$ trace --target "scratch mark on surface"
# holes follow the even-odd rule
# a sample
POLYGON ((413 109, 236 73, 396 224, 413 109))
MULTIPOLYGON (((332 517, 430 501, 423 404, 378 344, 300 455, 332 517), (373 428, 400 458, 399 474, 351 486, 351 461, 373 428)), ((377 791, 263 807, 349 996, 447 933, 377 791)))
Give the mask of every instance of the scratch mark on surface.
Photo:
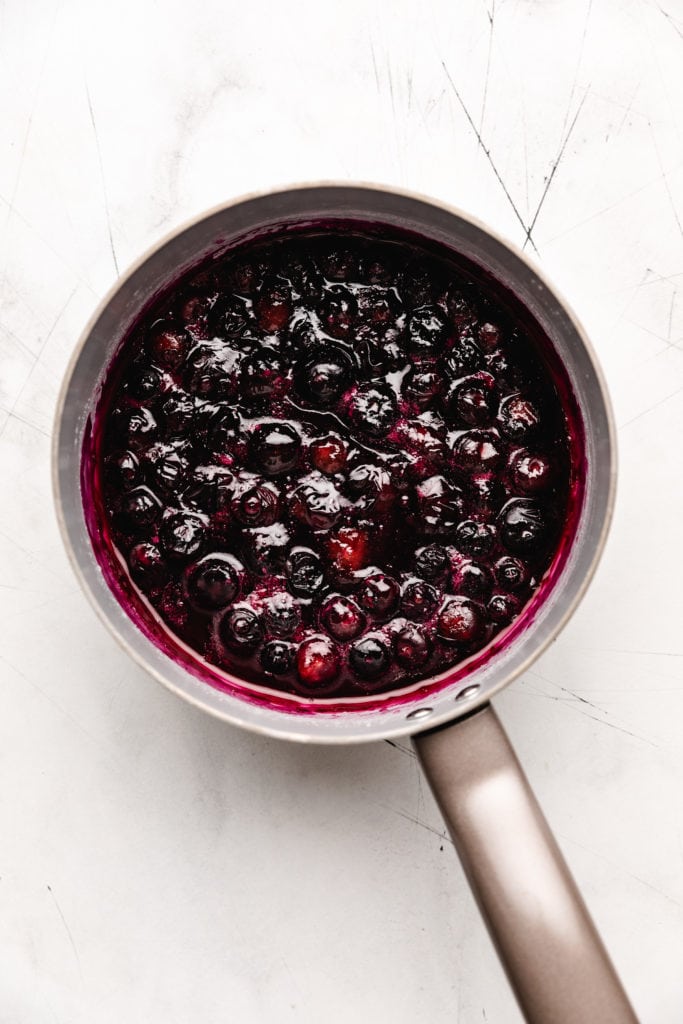
POLYGON ((681 903, 658 888, 627 869, 625 866, 605 856, 601 853, 587 846, 568 836, 558 833, 563 841, 566 841, 603 861, 610 866, 617 869, 640 884, 650 889, 669 902, 680 909, 682 908, 681 903))
POLYGON ((490 25, 489 34, 485 80, 479 126, 479 137, 478 146, 482 145, 481 140, 481 136, 483 129, 488 91, 490 71, 495 12, 495 0, 492 0, 491 12, 487 11, 490 25))
POLYGON ((639 80, 627 105, 620 123, 617 128, 616 132, 617 136, 621 133, 628 117, 632 110, 633 104, 640 88, 641 80, 639 80))
POLYGON ((79 954, 71 931, 64 915, 57 899, 49 883, 47 887, 66 932, 76 960, 81 981, 83 985, 83 977, 79 954))
POLYGON ((437 836, 441 841, 445 841, 454 846, 453 842, 446 832, 439 831, 421 820, 395 808, 388 808, 391 810, 397 815, 424 829, 437 836))
POLYGON ((397 750, 401 752, 405 755, 411 758, 416 759, 417 756, 414 751, 397 743, 394 741, 388 739, 384 741, 392 747, 397 750))
POLYGON ((667 341, 672 344, 671 338, 672 332, 673 315, 675 303, 677 295, 677 290, 675 287, 672 292, 668 318, 667 333, 667 341))
POLYGON ((669 395, 664 397, 657 402, 629 420, 619 426, 620 431, 624 429, 642 418, 683 392, 683 386, 682 386, 669 395))
POLYGON ((380 92, 380 82, 376 57, 372 36, 369 34, 369 43, 370 47, 375 79, 377 91, 380 92))
POLYGON ((657 158, 673 214, 680 234, 683 236, 683 226, 679 217, 673 198, 668 181, 667 173, 664 168, 652 123, 648 119, 648 124, 652 137, 653 145, 657 158))
POLYGON ((101 150, 98 132, 88 85, 86 80, 85 87, 90 118, 94 134, 101 180, 102 190, 110 244, 113 261, 117 277, 120 275, 113 237, 111 223, 110 211, 101 150))
POLYGON ((527 232, 527 237, 522 248, 526 247, 527 241, 531 241, 531 233, 536 223, 564 153, 588 94, 588 89, 587 89, 579 105, 569 128, 565 136, 556 159, 553 164, 544 189, 533 217, 527 232))
POLYGON ((576 91, 579 73, 582 63, 585 44, 592 7, 593 0, 588 0, 577 62, 566 111, 559 137, 563 136, 569 119, 569 115, 576 91))
POLYGON ((538 255, 535 243, 530 234, 531 229, 527 227, 498 170, 491 156, 490 151, 486 146, 472 118, 459 93, 444 61, 442 59, 441 64, 453 92, 478 140, 485 155, 517 219, 525 232, 526 238, 525 245, 528 240, 538 255))
POLYGON ((683 32, 678 26, 672 16, 666 11, 658 4, 655 4, 655 6, 669 23, 679 37, 679 38, 683 39, 683 32))

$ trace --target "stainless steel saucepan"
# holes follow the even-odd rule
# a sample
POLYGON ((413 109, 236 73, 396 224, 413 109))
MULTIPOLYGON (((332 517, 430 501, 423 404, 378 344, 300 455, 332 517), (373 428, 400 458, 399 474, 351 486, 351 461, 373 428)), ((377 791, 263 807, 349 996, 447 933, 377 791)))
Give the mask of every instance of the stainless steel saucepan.
POLYGON ((587 337, 566 304, 522 254, 464 213, 415 195, 377 187, 322 184, 244 197, 207 213, 161 241, 121 278, 99 307, 79 341, 63 385, 54 435, 53 468, 57 512, 66 547, 81 585, 109 630, 140 665, 176 694, 225 721, 261 733, 301 742, 345 744, 411 736, 526 1020, 532 1024, 632 1024, 637 1020, 560 852, 490 702, 492 697, 533 663, 566 623, 585 591, 603 548, 614 502, 615 478, 614 430, 604 385, 587 337), (583 427, 584 490, 573 541, 557 577, 509 642, 473 663, 466 673, 382 703, 302 714, 292 706, 251 699, 243 685, 223 690, 211 686, 155 644, 130 618, 109 587, 95 556, 86 523, 80 480, 82 444, 107 366, 140 311, 184 271, 241 241, 284 227, 352 220, 408 232, 458 253, 514 294, 549 338, 566 371, 583 427))

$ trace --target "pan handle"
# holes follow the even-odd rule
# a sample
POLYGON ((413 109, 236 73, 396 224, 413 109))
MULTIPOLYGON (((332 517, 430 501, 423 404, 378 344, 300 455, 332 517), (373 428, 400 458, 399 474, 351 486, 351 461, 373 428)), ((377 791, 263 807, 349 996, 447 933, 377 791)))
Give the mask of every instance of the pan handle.
POLYGON ((489 704, 465 719, 412 737, 417 754, 444 818, 481 911, 527 1023, 536 1024, 639 1024, 617 975, 499 719, 489 704))

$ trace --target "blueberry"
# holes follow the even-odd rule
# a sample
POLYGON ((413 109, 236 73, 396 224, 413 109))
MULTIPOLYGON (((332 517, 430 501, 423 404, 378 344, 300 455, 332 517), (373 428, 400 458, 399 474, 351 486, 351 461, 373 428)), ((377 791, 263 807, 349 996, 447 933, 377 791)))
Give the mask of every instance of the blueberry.
POLYGON ((290 514, 314 530, 327 530, 334 526, 341 516, 341 497, 332 481, 319 474, 313 473, 303 479, 290 495, 289 502, 290 514))
POLYGON ((251 315, 246 301, 238 296, 221 296, 212 311, 211 322, 217 335, 233 339, 238 346, 240 342, 240 337, 246 333, 251 323, 251 315))
POLYGON ((469 331, 464 331, 455 341, 445 357, 445 369, 453 378, 458 379, 481 369, 484 364, 483 354, 469 331))
POLYGON ((266 673, 279 676, 288 674, 292 671, 296 650, 296 645, 280 640, 273 640, 264 644, 259 656, 259 661, 262 668, 266 673))
POLYGON ((194 558, 200 553, 204 545, 206 537, 206 528, 203 521, 198 515, 187 512, 177 512, 163 522, 160 531, 160 546, 167 557, 177 560, 194 558))
POLYGON ((478 329, 478 338, 479 346, 484 352, 489 353, 494 351, 499 348, 502 338, 502 332, 499 326, 487 322, 480 325, 478 329))
POLYGON ((225 607, 237 598, 244 583, 245 575, 244 567, 233 555, 214 553, 204 557, 188 568, 185 577, 185 584, 189 599, 193 606, 202 612, 213 612, 225 607))
POLYGON ((251 450, 254 458, 260 469, 268 476, 280 475, 293 469, 297 462, 301 443, 300 435, 291 424, 284 422, 259 423, 251 435, 251 450))
POLYGON ((400 587, 396 580, 383 573, 376 573, 366 578, 359 593, 359 601, 363 608, 375 619, 382 620, 389 618, 397 608, 400 595, 400 587))
POLYGON ((518 449, 510 459, 510 471, 512 483, 517 489, 525 494, 534 494, 547 488, 552 480, 553 472, 553 467, 549 457, 539 453, 535 454, 526 449, 518 449))
POLYGON ((499 593, 493 595, 486 606, 489 617, 495 622, 499 624, 506 624, 510 622, 518 615, 521 608, 521 604, 517 598, 509 594, 503 594, 499 593))
POLYGON ((291 537, 287 528, 283 523, 277 522, 268 526, 249 529, 243 532, 244 551, 251 565, 258 574, 265 576, 280 573, 284 567, 288 549, 291 542, 291 537))
POLYGON ((161 408, 162 420, 167 437, 186 435, 191 429, 195 418, 196 406, 194 398, 183 391, 177 391, 166 398, 161 408))
POLYGON ((494 526, 490 524, 479 523, 472 520, 466 520, 459 523, 455 531, 454 540, 457 547, 462 553, 475 557, 485 556, 489 553, 495 540, 496 530, 494 526))
POLYGON ((514 554, 537 557, 545 553, 549 531, 549 522, 542 508, 532 499, 513 499, 504 506, 499 517, 501 539, 505 547, 514 554))
POLYGON ((497 474, 489 471, 475 473, 470 477, 468 490, 474 506, 482 512, 497 512, 505 497, 505 490, 497 474))
POLYGON ((279 512, 279 493, 276 487, 272 484, 262 481, 257 477, 250 476, 242 478, 235 487, 231 501, 231 511, 241 525, 251 527, 263 527, 271 525, 277 520, 279 512))
POLYGON ((397 318, 401 312, 401 305, 394 291, 375 288, 364 288, 358 297, 359 318, 365 323, 381 327, 391 324, 395 324, 397 318))
POLYGON ((158 370, 151 366, 141 366, 136 369, 128 376, 127 381, 126 389, 133 398, 141 400, 147 400, 155 398, 160 392, 162 384, 162 375, 158 370))
POLYGON ((499 559, 494 566, 494 572, 496 581, 499 587, 511 591, 516 591, 524 588, 529 581, 529 573, 524 563, 515 557, 510 556, 506 556, 499 559))
POLYGON ((124 451, 108 457, 105 464, 105 470, 107 478, 113 486, 124 488, 131 487, 140 480, 141 476, 140 464, 136 455, 130 451, 124 451))
POLYGON ((285 252, 282 257, 279 264, 279 273, 290 282, 296 292, 303 297, 310 300, 318 298, 322 287, 322 279, 312 261, 307 257, 294 252, 285 252))
POLYGON ((134 546, 129 553, 128 563, 132 578, 144 589, 160 587, 168 580, 168 569, 157 545, 150 543, 141 543, 134 546))
POLYGON ((400 666, 414 672, 423 667, 429 659, 431 654, 431 646, 428 639, 420 628, 410 622, 393 635, 393 650, 395 659, 400 666))
POLYGON ((418 549, 415 554, 415 571, 423 578, 429 580, 437 580, 444 576, 450 565, 447 552, 443 546, 434 543, 418 549))
POLYGON ((358 606, 351 598, 341 595, 336 595, 327 599, 321 609, 320 620, 325 629, 336 639, 342 641, 352 640, 360 634, 365 627, 365 616, 358 606))
POLYGON ((480 382, 475 378, 469 377, 454 384, 448 396, 449 406, 455 416, 467 425, 474 427, 483 427, 489 425, 493 416, 491 388, 480 382))
POLYGON ((188 357, 183 379, 187 391, 201 399, 229 398, 234 394, 236 387, 236 354, 231 350, 218 348, 213 342, 204 342, 195 346, 188 357))
POLYGON ((162 508, 162 504, 156 495, 148 488, 144 486, 138 486, 124 495, 121 502, 121 515, 128 527, 135 530, 149 526, 157 520, 162 508))
POLYGON ((286 282, 281 278, 274 277, 265 281, 258 297, 254 303, 254 310, 258 326, 267 333, 272 333, 282 330, 290 319, 293 310, 291 292, 286 282))
POLYGON ((356 321, 358 313, 357 303, 352 293, 342 286, 333 286, 324 292, 319 308, 319 318, 323 330, 334 338, 345 339, 349 337, 356 321))
POLYGON ((224 646, 239 654, 248 654, 261 644, 263 636, 263 627, 259 616, 254 610, 247 606, 237 606, 229 609, 223 614, 218 624, 218 635, 224 646))
POLYGON ((354 674, 363 681, 375 681, 385 674, 390 664, 390 651, 385 641, 379 636, 366 635, 353 643, 349 651, 349 665, 354 674))
POLYGON ((520 394, 516 394, 507 397, 501 402, 498 414, 498 421, 501 432, 515 442, 524 442, 534 434, 540 424, 540 415, 535 405, 527 398, 520 394))
POLYGON ((452 585, 454 593, 483 601, 491 592, 493 585, 493 579, 489 570, 484 566, 474 562, 466 562, 453 575, 452 585))
POLYGON ((310 448, 311 460, 314 467, 327 475, 334 475, 342 471, 346 463, 348 448, 346 443, 338 434, 330 434, 313 442, 310 448))
POLYGON ((438 635, 445 641, 467 645, 478 639, 483 630, 484 621, 480 606, 466 597, 456 597, 449 600, 440 613, 437 626, 438 635))
POLYGON ((213 299, 203 295, 195 295, 188 298, 182 305, 180 312, 180 317, 185 327, 195 338, 200 337, 204 338, 209 336, 209 320, 214 303, 213 299))
POLYGON ((424 306, 432 301, 434 290, 434 276, 432 268, 422 259, 415 259, 408 263, 399 276, 397 287, 398 292, 405 304, 411 308, 424 306))
POLYGON ((353 377, 353 368, 350 356, 337 346, 330 345, 318 350, 313 357, 299 367, 296 374, 297 388, 304 397, 315 404, 324 407, 334 404, 351 384, 353 377))
POLYGON ((189 465, 188 460, 177 451, 167 447, 158 452, 154 451, 151 460, 148 452, 148 458, 152 463, 152 474, 154 481, 161 489, 172 493, 176 493, 187 472, 189 465))
POLYGON ((351 527, 341 527, 327 538, 326 549, 327 555, 337 575, 346 578, 357 572, 368 564, 370 557, 373 553, 373 545, 367 530, 351 527))
POLYGON ((387 260, 377 255, 372 251, 363 259, 362 266, 362 279, 369 284, 388 287, 392 281, 392 272, 390 264, 387 260))
POLYGON ((299 646, 296 656, 296 666, 299 685, 305 692, 313 695, 318 691, 323 690, 328 693, 330 688, 339 679, 340 655, 338 648, 329 638, 322 636, 312 636, 306 640, 299 646))
POLYGON ((407 328, 408 349, 416 355, 432 356, 437 354, 446 335, 447 327, 445 317, 439 308, 435 306, 424 306, 414 311, 408 320, 407 328))
POLYGON ((149 344, 150 355, 159 366, 172 371, 176 370, 183 364, 189 349, 189 340, 185 332, 162 324, 153 329, 149 344))
POLYGON ((358 509, 364 513, 370 512, 384 514, 392 502, 394 495, 390 474, 386 469, 371 463, 364 463, 357 466, 349 473, 347 483, 348 491, 353 498, 358 509))
POLYGON ((410 619, 420 621, 426 620, 432 617, 438 608, 440 598, 438 590, 424 580, 414 579, 409 581, 404 585, 401 598, 401 608, 404 615, 410 619))
POLYGON ((403 394, 409 401, 413 402, 421 409, 430 408, 441 393, 443 386, 442 378, 435 367, 429 366, 423 368, 419 364, 412 367, 405 376, 403 382, 403 394))
POLYGON ((190 473, 186 481, 184 496, 185 501, 193 503, 204 512, 214 512, 228 508, 232 496, 234 484, 234 477, 231 471, 222 465, 197 465, 190 473))
POLYGON ((495 468, 500 463, 502 456, 502 446, 499 438, 494 431, 472 430, 459 435, 454 441, 452 449, 452 460, 455 469, 466 472, 471 472, 483 469, 487 470, 495 468))
POLYGON ((351 419, 356 428, 373 437, 377 438, 386 435, 391 428, 396 418, 396 401, 393 392, 387 387, 382 385, 366 384, 358 388, 352 400, 351 407, 351 419))
POLYGON ((324 580, 323 566, 320 557, 313 551, 304 547, 296 547, 291 550, 286 562, 284 570, 289 586, 293 592, 303 598, 312 598, 321 590, 324 580))
POLYGON ((415 491, 416 501, 417 526, 420 531, 429 534, 450 534, 461 519, 464 511, 464 500, 461 490, 452 484, 443 476, 432 476, 418 484, 415 491))
POLYGON ((266 398, 271 396, 283 379, 284 373, 284 368, 282 360, 275 349, 263 344, 258 350, 247 357, 244 362, 242 369, 242 386, 245 393, 251 398, 266 398))
POLYGON ((265 273, 264 262, 258 258, 250 259, 243 259, 238 257, 226 267, 227 282, 238 294, 247 296, 256 293, 262 285, 265 273))
POLYGON ((263 601, 263 611, 267 632, 275 636, 282 638, 290 637, 297 629, 301 621, 301 609, 297 600, 289 593, 280 591, 273 594, 263 601))
POLYGON ((222 453, 231 448, 239 437, 241 426, 241 419, 239 413, 227 403, 206 403, 200 405, 197 412, 196 423, 197 437, 210 452, 222 453))
POLYGON ((156 435, 158 431, 158 425, 152 413, 148 408, 140 406, 135 408, 118 409, 114 414, 113 421, 118 434, 130 448, 139 448, 150 442, 156 435))
POLYGON ((354 249, 340 245, 334 245, 324 249, 320 256, 319 263, 324 277, 328 280, 338 281, 351 280, 358 276, 358 261, 354 249))

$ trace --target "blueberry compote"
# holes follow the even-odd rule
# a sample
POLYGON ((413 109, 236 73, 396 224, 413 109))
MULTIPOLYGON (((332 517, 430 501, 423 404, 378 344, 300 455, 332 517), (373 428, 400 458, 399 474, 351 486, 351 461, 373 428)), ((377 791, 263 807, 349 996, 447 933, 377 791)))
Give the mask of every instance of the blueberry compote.
POLYGON ((571 493, 570 426, 544 349, 500 289, 473 277, 445 251, 429 251, 413 240, 379 237, 346 227, 251 242, 182 279, 138 322, 123 345, 105 383, 96 421, 94 455, 83 461, 96 486, 107 556, 125 566, 129 594, 204 662, 250 683, 311 698, 345 698, 398 689, 445 672, 483 648, 521 614, 556 556, 571 493))

